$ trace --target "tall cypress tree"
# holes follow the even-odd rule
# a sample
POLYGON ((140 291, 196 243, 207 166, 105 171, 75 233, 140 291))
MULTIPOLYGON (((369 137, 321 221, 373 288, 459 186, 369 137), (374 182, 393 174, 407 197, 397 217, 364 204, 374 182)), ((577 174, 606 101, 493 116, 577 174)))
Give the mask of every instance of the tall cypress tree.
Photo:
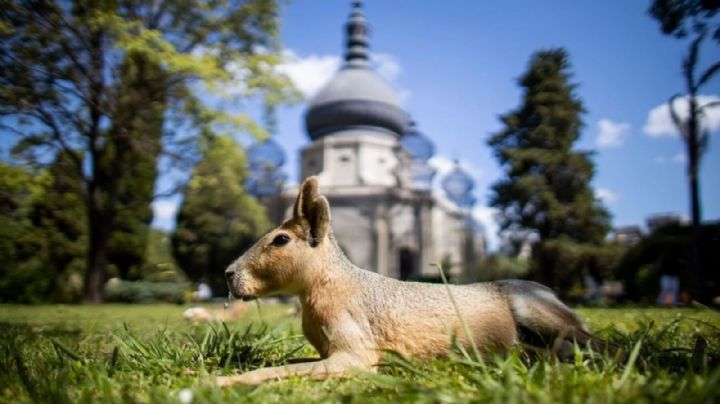
POLYGON ((118 89, 117 106, 113 115, 113 126, 108 137, 111 152, 123 152, 123 158, 111 165, 103 166, 103 174, 118 176, 118 181, 114 208, 116 212, 109 226, 111 232, 108 247, 108 259, 110 264, 114 265, 122 279, 136 279, 141 277, 140 270, 144 261, 152 213, 151 204, 154 198, 154 187, 157 174, 157 162, 161 149, 161 142, 163 131, 163 120, 166 107, 167 75, 160 66, 143 55, 131 52, 126 55, 120 70, 121 81, 118 89))
POLYGON ((581 117, 585 107, 575 93, 576 85, 570 83, 568 55, 562 48, 536 52, 532 57, 528 69, 518 80, 523 92, 521 106, 499 117, 504 126, 488 140, 506 175, 492 186, 491 205, 500 210, 501 228, 516 237, 534 241, 532 269, 537 279, 564 292, 575 278, 572 269, 577 267, 577 259, 583 244, 598 245, 602 243, 609 228, 609 215, 595 198, 590 183, 594 174, 594 166, 590 152, 574 150, 573 145, 578 140, 583 123, 581 117))

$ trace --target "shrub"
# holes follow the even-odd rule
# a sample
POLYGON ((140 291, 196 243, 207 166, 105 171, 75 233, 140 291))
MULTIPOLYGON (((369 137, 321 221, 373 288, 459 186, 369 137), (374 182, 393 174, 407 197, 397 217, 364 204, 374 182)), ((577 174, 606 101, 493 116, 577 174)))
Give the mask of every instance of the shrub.
POLYGON ((180 304, 184 302, 184 291, 187 286, 185 283, 163 282, 129 281, 123 281, 113 277, 105 286, 105 299, 107 302, 130 303, 155 303, 164 302, 180 304))

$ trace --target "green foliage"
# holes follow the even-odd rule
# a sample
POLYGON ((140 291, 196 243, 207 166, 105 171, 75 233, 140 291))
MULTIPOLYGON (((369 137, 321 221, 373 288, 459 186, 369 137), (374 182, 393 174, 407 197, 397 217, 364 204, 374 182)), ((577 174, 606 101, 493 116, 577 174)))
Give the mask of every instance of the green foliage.
POLYGON ((195 167, 189 182, 184 192, 184 198, 178 213, 176 229, 172 239, 173 252, 178 264, 193 282, 206 281, 210 286, 214 294, 222 296, 227 293, 224 271, 228 265, 270 228, 270 223, 263 206, 246 194, 243 185, 247 174, 246 159, 243 151, 231 137, 220 136, 208 140, 202 159, 195 167))
POLYGON ((648 13, 661 24, 661 28, 664 34, 673 35, 679 38, 685 37, 691 32, 696 34, 710 32, 716 41, 720 42, 720 19, 718 13, 720 10, 720 2, 712 0, 653 0, 648 13))
POLYGON ((162 231, 155 229, 151 229, 149 233, 144 265, 137 276, 144 280, 152 282, 181 282, 185 280, 185 276, 177 265, 172 254, 171 235, 162 231))
POLYGON ((167 77, 162 67, 151 62, 143 54, 127 53, 120 69, 121 78, 116 100, 117 106, 112 119, 113 124, 109 138, 112 150, 125 149, 122 160, 113 162, 120 167, 104 167, 108 173, 115 171, 119 174, 116 200, 114 209, 116 213, 111 225, 111 233, 108 245, 108 260, 116 267, 120 277, 124 279, 138 279, 144 262, 148 239, 149 226, 152 220, 152 211, 151 204, 154 198, 154 189, 157 172, 158 157, 160 153, 166 102, 167 77))
POLYGON ((553 269, 546 272, 548 283, 556 286, 567 298, 579 298, 578 294, 582 294, 584 286, 582 277, 588 275, 597 280, 614 278, 617 265, 622 256, 623 251, 619 245, 611 244, 597 244, 578 243, 565 237, 542 241, 533 251, 532 270, 536 273, 543 273, 548 267, 553 269), (573 289, 578 292, 574 295, 569 291, 573 289))
MULTIPOLYGON (((617 266, 617 278, 624 280, 627 297, 633 300, 647 302, 655 302, 659 289, 659 280, 662 274, 666 274, 679 276, 682 290, 688 290, 693 283, 693 274, 690 270, 692 259, 692 229, 689 225, 672 224, 659 228, 625 253, 617 266)), ((701 244, 703 255, 703 260, 708 268, 720 268, 720 224, 705 224, 701 228, 701 244)), ((708 273, 706 281, 712 285, 720 284, 720 275, 715 271, 708 273)))
POLYGON ((267 366, 287 363, 289 358, 315 355, 301 335, 299 320, 282 314, 288 306, 263 306, 262 318, 254 307, 239 323, 216 325, 193 325, 185 323, 180 316, 185 307, 162 305, 137 307, 104 305, 92 307, 6 306, 0 307, 0 340, 4 341, 0 354, 0 400, 10 402, 178 402, 181 391, 192 394, 193 402, 421 402, 502 402, 705 403, 720 400, 720 344, 717 314, 707 310, 669 309, 582 309, 579 314, 588 319, 590 328, 637 354, 628 364, 617 364, 612 359, 579 347, 574 361, 561 364, 549 357, 515 351, 504 357, 489 357, 482 363, 456 356, 443 360, 415 361, 390 354, 377 373, 358 373, 342 379, 315 381, 301 377, 250 387, 217 388, 212 384, 215 376, 267 366))
POLYGON ((693 227, 692 254, 692 270, 694 278, 693 293, 695 299, 707 303, 717 294, 718 285, 711 282, 715 279, 708 280, 708 273, 716 272, 703 262, 703 256, 701 234, 702 216, 700 196, 700 169, 702 157, 708 147, 711 130, 703 127, 702 117, 707 114, 707 110, 720 107, 720 102, 711 102, 701 106, 697 99, 702 92, 720 72, 720 60, 714 57, 709 66, 702 67, 700 61, 700 48, 708 32, 712 35, 716 43, 720 45, 720 3, 713 0, 654 0, 648 11, 650 15, 659 22, 664 33, 673 35, 678 38, 685 38, 692 30, 692 39, 689 43, 688 50, 682 61, 682 73, 688 106, 687 116, 681 118, 682 114, 678 112, 674 101, 684 95, 679 93, 669 97, 668 106, 673 123, 685 144, 687 159, 687 176, 690 193, 690 215, 693 227))
POLYGON ((580 116, 584 111, 581 101, 575 94, 575 85, 569 83, 570 78, 568 56, 563 48, 536 52, 532 57, 528 69, 518 81, 523 90, 523 99, 519 107, 500 117, 504 127, 487 141, 505 172, 505 177, 494 184, 492 190, 491 205, 500 209, 501 229, 512 238, 540 240, 534 247, 535 276, 541 281, 550 282, 553 287, 565 287, 564 276, 554 272, 567 262, 552 261, 553 254, 541 251, 546 248, 557 251, 558 243, 601 244, 609 228, 609 214, 595 198, 590 183, 594 174, 594 166, 589 152, 573 150, 573 145, 578 140, 583 123, 580 116))
POLYGON ((217 96, 224 96, 222 89, 242 87, 242 97, 253 97, 270 107, 296 98, 289 81, 273 67, 279 62, 279 47, 277 41, 279 5, 273 0, 224 1, 170 0, 129 2, 41 1, 0 2, 0 117, 11 117, 0 122, 3 129, 19 135, 20 140, 13 150, 18 157, 33 163, 50 151, 62 150, 72 161, 72 175, 82 178, 88 219, 86 290, 86 300, 100 302, 108 263, 112 261, 124 276, 141 266, 150 214, 149 206, 160 145, 174 164, 191 166, 194 161, 194 140, 199 135, 208 136, 218 132, 244 132, 260 138, 267 133, 246 113, 235 115, 216 109, 197 96, 199 87, 216 91, 217 96))
POLYGON ((483 257, 478 265, 477 272, 477 277, 476 281, 490 281, 504 279, 521 279, 527 276, 529 268, 529 264, 526 260, 519 258, 511 257, 498 253, 494 253, 483 257))
POLYGON ((47 170, 50 180, 46 187, 43 197, 34 203, 31 215, 36 231, 42 235, 46 248, 46 254, 42 256, 43 277, 48 281, 48 293, 38 296, 38 300, 66 302, 79 302, 82 291, 82 279, 86 269, 87 229, 87 215, 84 202, 86 196, 82 180, 74 171, 71 157, 61 151, 47 170))
POLYGON ((36 174, 22 168, 0 163, 2 180, 2 208, 4 212, 0 228, 3 233, 0 251, 0 259, 3 263, 0 278, 0 288, 4 300, 36 303, 43 301, 78 301, 82 286, 82 277, 85 266, 86 226, 82 198, 82 184, 80 179, 68 174, 68 165, 72 164, 66 154, 60 153, 47 169, 36 174))
POLYGON ((45 251, 45 243, 41 233, 34 227, 30 218, 30 212, 35 201, 42 199, 49 177, 44 173, 37 174, 23 168, 0 162, 0 263, 0 294, 2 301, 36 302, 46 293, 49 282, 42 272, 42 257, 45 251))
POLYGON ((105 285, 105 297, 108 302, 123 303, 139 303, 143 304, 164 302, 169 303, 175 303, 179 304, 184 302, 184 293, 186 286, 185 284, 176 282, 157 282, 135 281, 125 281, 113 278, 105 285))

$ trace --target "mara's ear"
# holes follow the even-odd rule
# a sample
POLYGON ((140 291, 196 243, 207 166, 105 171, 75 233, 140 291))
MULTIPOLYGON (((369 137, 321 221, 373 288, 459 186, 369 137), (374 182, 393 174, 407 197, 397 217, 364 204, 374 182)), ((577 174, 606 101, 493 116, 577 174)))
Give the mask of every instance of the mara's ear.
POLYGON ((312 176, 305 179, 302 183, 295 202, 293 210, 293 217, 296 219, 300 219, 305 216, 304 209, 306 205, 318 196, 318 182, 316 176, 312 176))
POLYGON ((313 176, 306 179, 303 182, 294 206, 293 213, 294 219, 302 223, 302 219, 306 220, 309 227, 311 238, 311 244, 316 244, 321 240, 328 235, 330 227, 330 213, 329 204, 326 198, 318 194, 318 183, 317 178, 313 176))

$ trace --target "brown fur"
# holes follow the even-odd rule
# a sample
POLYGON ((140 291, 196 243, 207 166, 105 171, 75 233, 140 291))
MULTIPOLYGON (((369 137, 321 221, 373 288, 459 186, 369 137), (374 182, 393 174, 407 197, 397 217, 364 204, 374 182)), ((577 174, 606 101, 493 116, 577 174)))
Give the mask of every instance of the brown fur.
POLYGON ((534 282, 520 281, 503 281, 465 285, 440 285, 398 281, 357 267, 348 261, 338 246, 331 232, 329 205, 325 197, 318 195, 317 179, 311 177, 304 181, 293 209, 293 217, 261 239, 226 270, 230 290, 237 297, 246 300, 277 293, 291 293, 299 296, 302 306, 302 326, 305 336, 320 354, 322 360, 261 369, 218 379, 220 386, 238 383, 254 384, 295 375, 316 378, 345 375, 354 370, 374 371, 386 349, 411 357, 422 358, 446 356, 454 338, 469 348, 470 344, 463 327, 464 320, 477 347, 483 352, 500 352, 521 342, 524 333, 533 334, 559 354, 565 354, 573 338, 581 343, 589 342, 599 347, 601 340, 589 333, 576 315, 556 298, 551 290, 534 282), (449 292, 456 301, 460 311, 460 317, 452 305, 449 292))

